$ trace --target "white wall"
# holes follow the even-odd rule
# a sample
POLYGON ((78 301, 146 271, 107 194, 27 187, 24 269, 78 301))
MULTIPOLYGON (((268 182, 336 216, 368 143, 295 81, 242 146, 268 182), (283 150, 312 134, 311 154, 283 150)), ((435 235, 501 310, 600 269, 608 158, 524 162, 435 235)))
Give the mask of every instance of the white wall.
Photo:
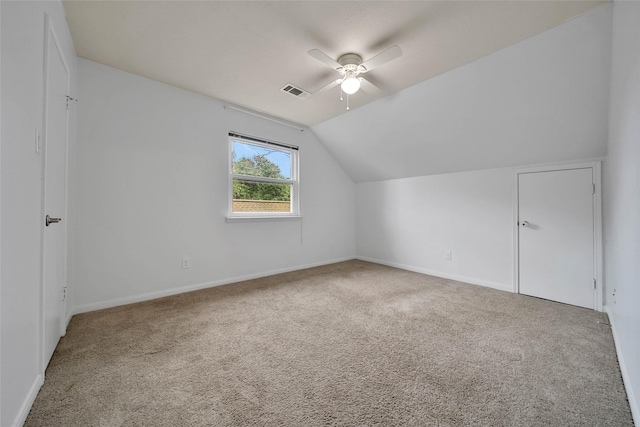
POLYGON ((78 141, 73 154, 72 184, 73 202, 72 209, 76 214, 70 255, 73 302, 78 312, 286 270, 355 257, 354 204, 354 183, 310 132, 298 130, 239 112, 224 109, 221 102, 85 60, 79 60, 79 98, 82 107, 79 114, 78 141), (300 183, 302 221, 231 223, 225 221, 228 203, 228 134, 231 130, 300 146, 300 183), (182 256, 190 256, 192 266, 188 271, 181 268, 182 256))
POLYGON ((614 6, 613 35, 613 51, 609 129, 608 157, 604 164, 604 218, 606 307, 613 325, 619 359, 635 422, 640 426, 640 209, 640 2, 615 1, 614 6))
POLYGON ((606 153, 611 31, 611 5, 604 5, 566 23, 456 69, 312 127, 314 131, 357 183, 453 172, 568 161, 599 157, 606 153))
POLYGON ((602 156, 606 147, 612 7, 607 5, 550 30, 396 94, 314 127, 314 131, 333 151, 356 181, 375 181, 356 185, 357 256, 436 275, 509 290, 513 287, 513 170, 496 166, 518 166, 575 161, 602 156), (446 251, 452 251, 452 261, 444 260, 446 251), (407 178, 388 180, 399 175, 407 178))
POLYGON ((495 169, 481 171, 436 175, 360 184, 356 184, 356 236, 358 257, 425 273, 507 290, 512 290, 513 241, 512 237, 513 197, 513 171, 509 169, 495 169), (452 259, 447 261, 444 254, 448 251, 452 251, 452 259))
MULTIPOLYGON (((67 28, 61 3, 56 1, 31 2, 23 1, 1 1, 2 56, 1 85, 2 90, 1 189, 2 252, 1 269, 1 386, 0 425, 7 426, 22 423, 43 380, 39 357, 41 344, 40 289, 41 260, 40 243, 42 228, 42 188, 41 184, 42 156, 36 153, 34 141, 35 129, 43 130, 43 73, 45 13, 50 15, 52 24, 59 38, 66 58, 70 66, 72 79, 71 95, 75 89, 76 60, 75 53, 67 28)), ((71 127, 75 126, 75 115, 71 112, 71 127)))
MULTIPOLYGON (((2 87, 2 23, 2 7, 0 7, 0 99, 1 101, 2 87)), ((2 199, 1 195, 2 181, 2 175, 0 172, 0 268, 1 270, 2 260, 2 246, 1 242, 2 230, 2 199)), ((2 341, 0 338, 0 423, 2 420, 2 345, 2 341)), ((2 103, 0 100, 0 166, 2 163, 2 103)), ((0 332, 2 328, 2 275, 0 270, 0 332)))

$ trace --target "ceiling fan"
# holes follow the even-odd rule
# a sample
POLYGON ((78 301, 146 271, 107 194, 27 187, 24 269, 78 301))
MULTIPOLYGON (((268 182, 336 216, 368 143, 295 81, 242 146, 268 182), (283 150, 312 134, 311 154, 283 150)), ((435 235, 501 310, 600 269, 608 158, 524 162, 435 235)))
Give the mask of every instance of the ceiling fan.
POLYGON ((341 77, 330 82, 330 83, 316 91, 314 94, 326 91, 338 85, 341 85, 341 101, 343 92, 347 94, 347 111, 349 108, 348 97, 358 91, 362 87, 364 91, 370 93, 378 91, 378 88, 365 78, 362 75, 401 56, 403 51, 396 44, 368 60, 363 62, 362 57, 354 53, 348 53, 341 56, 336 61, 323 52, 318 49, 313 49, 308 52, 309 55, 338 72, 341 77))

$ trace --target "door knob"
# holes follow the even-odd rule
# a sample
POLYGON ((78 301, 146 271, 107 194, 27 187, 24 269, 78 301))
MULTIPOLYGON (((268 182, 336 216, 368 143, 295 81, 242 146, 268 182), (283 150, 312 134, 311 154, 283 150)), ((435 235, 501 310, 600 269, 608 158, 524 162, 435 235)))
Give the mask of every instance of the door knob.
POLYGON ((45 225, 48 226, 53 223, 58 223, 63 219, 59 218, 55 218, 51 217, 48 215, 46 215, 45 221, 45 225))
POLYGON ((527 221, 522 221, 521 226, 526 227, 530 226, 529 225, 529 222, 527 221))

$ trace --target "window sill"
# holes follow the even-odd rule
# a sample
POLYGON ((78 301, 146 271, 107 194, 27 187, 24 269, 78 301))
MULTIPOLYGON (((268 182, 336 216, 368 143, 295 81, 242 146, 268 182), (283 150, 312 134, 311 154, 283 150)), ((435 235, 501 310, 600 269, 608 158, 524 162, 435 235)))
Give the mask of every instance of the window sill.
POLYGON ((247 222, 258 222, 281 221, 300 221, 303 217, 299 215, 284 215, 276 216, 278 215, 270 216, 265 215, 263 216, 226 216, 226 223, 247 222))

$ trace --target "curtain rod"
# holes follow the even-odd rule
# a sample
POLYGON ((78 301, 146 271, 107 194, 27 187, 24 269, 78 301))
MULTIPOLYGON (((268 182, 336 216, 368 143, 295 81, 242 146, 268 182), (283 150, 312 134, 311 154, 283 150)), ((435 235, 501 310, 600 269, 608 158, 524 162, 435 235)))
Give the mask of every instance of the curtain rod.
POLYGON ((265 115, 249 110, 243 108, 230 105, 224 105, 223 108, 225 109, 229 109, 237 111, 267 120, 293 128, 302 132, 305 130, 305 129, 294 124, 284 121, 265 115))

